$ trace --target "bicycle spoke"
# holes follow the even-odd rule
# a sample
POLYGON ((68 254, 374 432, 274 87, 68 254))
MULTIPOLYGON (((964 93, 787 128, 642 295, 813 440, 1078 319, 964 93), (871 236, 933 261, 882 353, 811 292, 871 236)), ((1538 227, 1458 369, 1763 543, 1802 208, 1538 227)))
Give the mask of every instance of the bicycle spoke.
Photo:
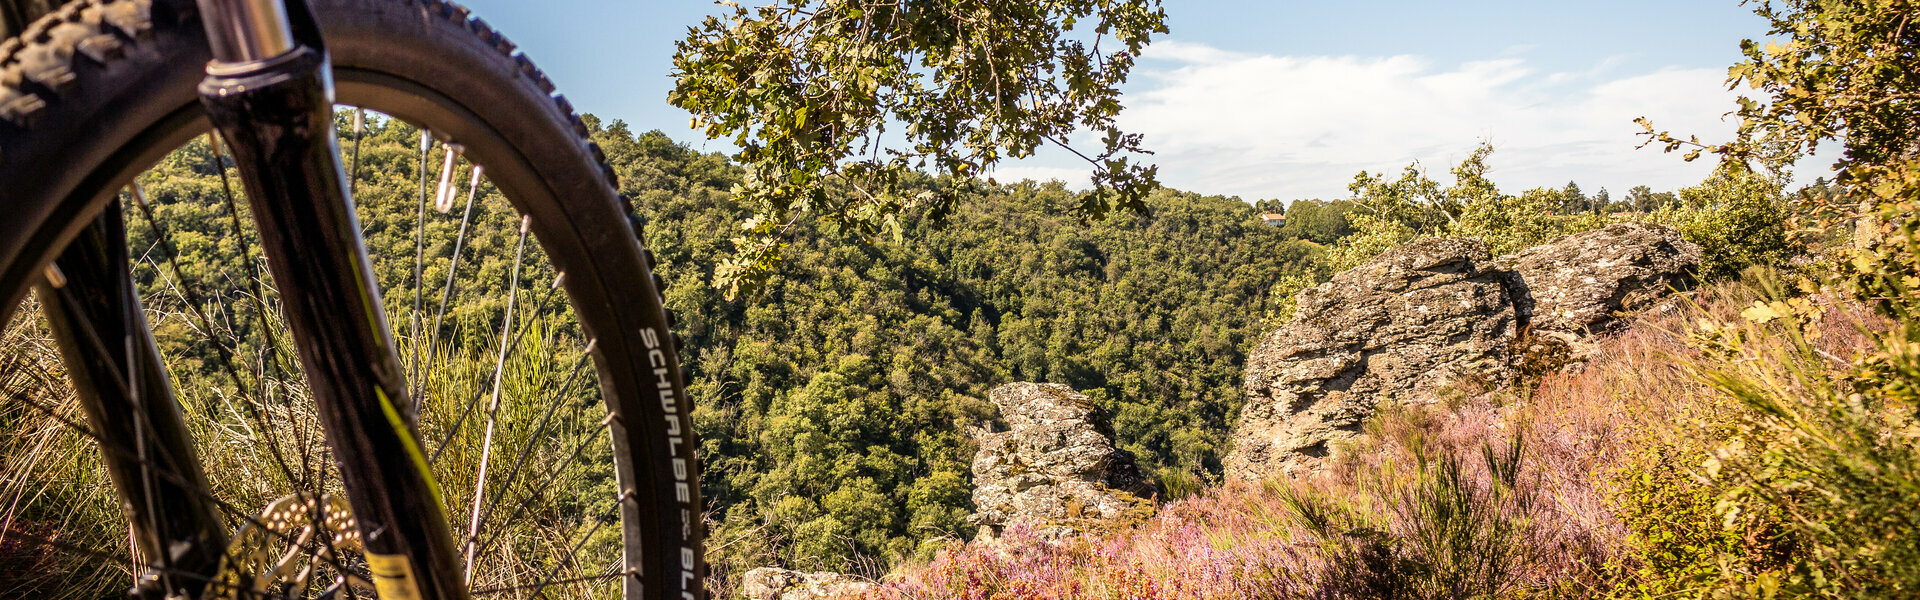
POLYGON ((360 152, 366 127, 365 116, 365 109, 356 107, 354 111, 353 132, 354 141, 348 174, 349 174, 348 192, 350 196, 356 193, 360 174, 360 152))
POLYGON ((443 153, 443 162, 434 196, 433 205, 438 212, 445 213, 449 212, 455 195, 454 187, 455 167, 464 150, 463 146, 448 142, 443 153))
MULTIPOLYGON (((563 405, 572 404, 574 409, 570 417, 578 414, 579 404, 555 401, 551 403, 530 438, 528 443, 523 446, 502 484, 504 490, 513 490, 518 476, 531 454, 534 444, 545 432, 552 419, 563 405)), ((553 396, 564 399, 590 359, 598 340, 589 342, 583 353, 571 369, 568 377, 553 396)), ((474 523, 484 523, 491 517, 495 508, 504 495, 496 495, 479 515, 474 523)), ((478 530, 470 532, 462 544, 463 548, 472 549, 477 540, 478 530)), ((473 558, 469 556, 469 574, 473 568, 473 558)))
MULTIPOLYGON (((448 448, 474 410, 478 407, 480 398, 487 393, 487 387, 475 391, 464 404, 461 414, 431 454, 430 463, 437 463, 442 452, 448 448)), ((561 272, 556 277, 548 291, 536 305, 534 311, 536 317, 544 314, 546 307, 564 281, 565 273, 561 272)), ((522 323, 507 342, 508 352, 507 358, 510 360, 533 319, 529 319, 526 323, 522 323)))
MULTIPOLYGON (((427 164, 433 140, 428 129, 421 127, 421 153, 417 167, 419 178, 417 216, 415 226, 415 247, 412 283, 414 295, 409 327, 414 354, 410 368, 409 391, 413 390, 414 382, 420 381, 419 372, 422 357, 419 341, 421 323, 419 318, 422 300, 424 257, 424 240, 427 198, 427 164)), ((413 393, 414 413, 418 414, 424 394, 413 393)), ((450 163, 454 158, 453 146, 449 143, 445 148, 446 159, 450 163)))
MULTIPOLYGON (((534 481, 541 481, 540 487, 522 498, 515 510, 506 520, 510 522, 518 519, 530 507, 533 500, 543 496, 552 485, 562 478, 558 476, 578 461, 587 445, 599 439, 601 433, 611 432, 609 426, 615 415, 609 413, 606 418, 601 420, 597 429, 590 435, 581 440, 571 451, 568 458, 558 466, 548 472, 546 476, 534 481)), ((483 542, 473 554, 477 556, 484 555, 505 532, 504 528, 496 531, 483 542)), ((515 490, 509 489, 505 493, 511 493, 515 490)))
POLYGON ((637 571, 622 571, 618 569, 622 559, 616 558, 597 574, 557 580, 550 579, 539 583, 502 587, 478 589, 470 592, 473 596, 491 595, 526 589, 535 589, 534 593, 529 596, 536 599, 544 588, 551 585, 605 581, 629 575, 637 575, 637 571))
MULTIPOLYGON (((224 371, 235 387, 238 394, 245 398, 250 397, 233 364, 231 351, 218 340, 214 339, 211 319, 206 316, 197 293, 184 281, 175 250, 167 240, 167 234, 154 216, 143 190, 137 183, 131 186, 131 193, 135 203, 152 231, 161 250, 176 278, 182 280, 176 288, 185 299, 190 311, 199 318, 205 330, 207 340, 214 348, 224 371)), ((280 470, 290 483, 309 484, 294 477, 292 470, 277 445, 270 445, 269 450, 280 470)), ((264 430, 264 421, 260 421, 258 409, 248 400, 246 413, 264 430)))
POLYGON ((267 319, 268 312, 264 304, 266 297, 260 285, 263 280, 254 259, 254 255, 239 216, 239 212, 226 169, 224 143, 217 132, 209 132, 208 138, 213 150, 216 167, 220 172, 223 198, 231 230, 240 248, 240 261, 245 268, 251 303, 256 312, 257 325, 273 352, 270 356, 275 375, 283 377, 287 372, 280 360, 281 347, 279 338, 268 324, 267 319))
MULTIPOLYGON (((238 398, 240 406, 237 410, 249 423, 254 432, 247 437, 251 439, 258 439, 258 432, 267 430, 268 423, 251 398, 256 395, 266 393, 264 383, 256 376, 255 380, 263 386, 250 394, 242 387, 232 396, 221 394, 221 399, 229 408, 233 410, 234 398, 238 398)), ((299 487, 310 486, 310 481, 292 477, 288 464, 275 445, 268 444, 269 450, 290 485, 299 487)), ((183 287, 159 271, 159 266, 148 258, 147 263, 156 270, 156 274, 165 287, 180 297, 183 303, 191 302, 182 291, 183 287)), ((187 325, 210 340, 214 334, 207 325, 194 325, 189 318, 187 325)), ((218 417, 210 403, 204 410, 206 418, 212 420, 218 417)), ((302 474, 308 473, 308 469, 303 465, 302 474)), ((228 362, 228 369, 233 369, 228 362)))
MULTIPOLYGON (((290 372, 282 361, 283 349, 280 337, 270 323, 261 284, 263 280, 240 219, 225 161, 225 145, 218 131, 210 131, 208 137, 216 168, 220 173, 223 198, 229 219, 230 228, 240 248, 240 261, 245 268, 250 303, 255 311, 255 321, 261 336, 266 343, 266 365, 271 367, 272 378, 284 382, 290 372)), ((311 438, 306 435, 306 429, 290 419, 296 446, 303 449, 310 447, 311 438)), ((309 453, 301 452, 301 473, 305 479, 302 487, 311 487, 313 473, 309 453)), ((271 398, 271 393, 256 369, 255 386, 258 394, 271 398)), ((356 157, 359 140, 356 134, 356 157)), ((281 403, 287 407, 291 404, 281 403)))
POLYGON ((170 236, 154 215, 142 186, 137 182, 129 186, 128 191, 135 205, 155 236, 156 244, 179 283, 176 287, 188 308, 201 322, 205 335, 223 364, 225 372, 238 392, 245 393, 245 387, 231 363, 231 349, 213 338, 213 322, 205 313, 202 300, 195 289, 189 286, 178 263, 178 253, 169 240, 170 236))
MULTIPOLYGON (((474 165, 469 178, 469 191, 462 214, 461 223, 455 239, 442 296, 436 311, 432 327, 429 331, 427 353, 430 361, 434 356, 444 317, 455 290, 456 278, 462 252, 471 221, 473 208, 483 171, 482 165, 474 165)), ((424 366, 421 372, 422 381, 421 385, 424 392, 425 378, 430 377, 431 363, 424 366)))
MULTIPOLYGON (((492 389, 485 430, 482 439, 481 454, 476 481, 468 536, 477 535, 482 503, 486 488, 493 439, 496 431, 498 410, 501 402, 504 368, 508 353, 512 327, 524 257, 526 238, 530 228, 531 217, 522 217, 508 297, 500 333, 501 343, 492 378, 492 389)), ((470 552, 466 558, 468 565, 466 577, 471 579, 474 557, 470 552)))
MULTIPOLYGON (((556 582, 553 578, 569 563, 578 565, 578 552, 608 521, 618 521, 617 517, 613 519, 596 519, 595 525, 575 543, 570 547, 566 555, 549 573, 545 580, 536 587, 530 596, 536 599, 551 584, 556 582)), ((622 494, 617 501, 616 505, 624 503, 629 500, 631 494, 622 494)))
MULTIPOLYGON (((266 419, 250 399, 244 388, 233 396, 221 395, 222 403, 246 418, 246 424, 252 428, 246 438, 250 440, 258 440, 260 436, 258 432, 268 430, 266 419), (234 408, 234 397, 239 399, 240 407, 234 408)), ((142 260, 155 270, 156 275, 166 289, 173 291, 184 302, 189 302, 181 285, 169 278, 149 256, 143 256, 142 260)), ((303 425, 300 421, 289 417, 288 422, 295 430, 295 437, 301 439, 312 439, 311 433, 302 436, 300 432, 311 431, 310 424, 303 425)), ((186 325, 210 340, 214 334, 205 324, 197 325, 189 318, 186 325)), ((286 463, 278 451, 278 446, 267 443, 269 449, 284 473, 286 463)), ((286 481, 297 487, 312 487, 312 479, 298 479, 288 476, 286 481)), ((312 475, 308 455, 303 452, 301 474, 312 475)), ((257 376, 256 371, 257 394, 267 394, 268 385, 257 376)), ((218 418, 210 404, 204 411, 208 419, 218 418)), ((292 406, 283 402, 283 408, 292 406)), ((330 469, 330 464, 323 467, 330 469)))

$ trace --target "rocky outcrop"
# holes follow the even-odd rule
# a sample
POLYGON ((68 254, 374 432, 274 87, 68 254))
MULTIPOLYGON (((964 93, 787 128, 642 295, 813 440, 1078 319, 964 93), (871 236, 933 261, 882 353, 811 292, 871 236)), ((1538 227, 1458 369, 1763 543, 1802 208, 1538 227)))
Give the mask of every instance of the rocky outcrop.
POLYGON ((1630 222, 1572 235, 1495 260, 1500 268, 1513 272, 1515 304, 1521 320, 1531 332, 1568 344, 1578 344, 1590 335, 1612 329, 1618 323, 1616 315, 1649 307, 1672 290, 1691 287, 1701 260, 1701 248, 1682 239, 1678 230, 1664 225, 1630 222))
POLYGON ((1246 401, 1224 466, 1229 479, 1256 479, 1274 474, 1297 474, 1318 469, 1334 443, 1357 436, 1361 423, 1383 405, 1427 402, 1452 383, 1471 378, 1491 385, 1507 382, 1517 363, 1536 368, 1528 348, 1548 344, 1570 351, 1555 356, 1579 361, 1587 337, 1615 326, 1620 313, 1646 308, 1673 289, 1691 286, 1701 251, 1668 226, 1642 223, 1625 223, 1570 236, 1493 260, 1480 242, 1449 237, 1411 241, 1299 295, 1293 319, 1261 340, 1246 365, 1246 401), (1524 331, 1533 333, 1526 348, 1516 344, 1524 331))
POLYGON ((1250 479, 1277 472, 1293 473, 1317 467, 1332 443, 1355 436, 1362 422, 1383 403, 1422 401, 1429 392, 1467 376, 1496 379, 1504 376, 1507 351, 1517 333, 1517 321, 1503 271, 1492 268, 1489 253, 1479 241, 1435 237, 1406 243, 1359 267, 1336 275, 1331 281, 1299 292, 1294 319, 1262 340, 1247 361, 1245 382, 1247 399, 1225 467, 1230 478, 1250 479))
POLYGON ((988 395, 1008 427, 1004 430, 980 430, 975 433, 979 449, 972 465, 976 512, 973 518, 983 537, 996 536, 1007 526, 1022 522, 1054 535, 1083 529, 1098 522, 1151 509, 1155 488, 1136 465, 1132 454, 1113 446, 1112 432, 1103 412, 1087 397, 1062 384, 1013 383, 994 388, 988 395))
POLYGON ((829 600, 860 597, 874 589, 873 583, 838 573, 822 572, 807 573, 772 567, 760 567, 747 572, 742 579, 742 593, 748 600, 829 600))

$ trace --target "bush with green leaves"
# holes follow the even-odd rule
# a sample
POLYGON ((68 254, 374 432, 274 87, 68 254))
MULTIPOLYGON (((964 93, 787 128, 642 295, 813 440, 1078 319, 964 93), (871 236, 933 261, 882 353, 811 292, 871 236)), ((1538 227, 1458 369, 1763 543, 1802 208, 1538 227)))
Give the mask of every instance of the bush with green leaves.
POLYGON ((1679 190, 1679 201, 1644 216, 1644 220, 1670 225, 1679 230, 1683 238, 1700 246, 1702 250, 1701 278, 1710 280, 1734 277, 1751 266, 1782 266, 1805 250, 1793 233, 1792 214, 1784 191, 1785 181, 1749 170, 1739 163, 1723 163, 1701 184, 1679 190))
MULTIPOLYGON (((1909 597, 1920 589, 1920 519, 1912 509, 1920 494, 1920 312, 1920 140, 1920 119, 1911 110, 1920 90, 1920 33, 1910 24, 1920 5, 1912 0, 1821 1, 1817 0, 1762 0, 1754 11, 1769 22, 1772 41, 1741 43, 1746 59, 1729 70, 1731 82, 1762 92, 1762 100, 1741 98, 1739 136, 1726 144, 1709 145, 1657 131, 1643 119, 1649 140, 1672 150, 1690 146, 1689 159, 1711 151, 1726 162, 1773 171, 1827 143, 1842 146, 1836 182, 1850 194, 1803 194, 1815 230, 1852 229, 1850 243, 1830 251, 1828 268, 1814 270, 1820 294, 1852 296, 1884 319, 1860 331, 1836 331, 1827 324, 1833 309, 1818 296, 1790 295, 1777 288, 1775 298, 1755 303, 1735 322, 1703 321, 1695 334, 1706 357, 1691 365, 1697 376, 1748 410, 1737 422, 1738 431, 1704 467, 1721 491, 1717 509, 1727 519, 1777 510, 1797 546, 1791 566, 1758 573, 1722 568, 1723 592, 1774 597, 1849 598, 1909 597), (1868 335, 1873 348, 1852 357, 1820 352, 1813 342, 1823 336, 1868 335)), ((1726 190, 1754 184, 1729 178, 1726 190)))
POLYGON ((1495 255, 1511 253, 1565 235, 1605 225, 1604 217, 1582 214, 1569 216, 1558 214, 1566 195, 1561 191, 1542 187, 1516 196, 1502 193, 1487 176, 1493 146, 1483 143, 1452 169, 1454 184, 1446 187, 1426 175, 1417 162, 1406 167, 1397 179, 1387 180, 1383 174, 1359 173, 1349 188, 1358 207, 1349 217, 1354 231, 1331 250, 1330 261, 1336 270, 1354 267, 1393 247, 1420 237, 1467 237, 1482 240, 1495 255))
POLYGON ((1332 244, 1352 233, 1352 226, 1348 215, 1357 208, 1353 202, 1345 200, 1325 201, 1317 200, 1297 200, 1288 205, 1285 215, 1286 223, 1282 229, 1290 236, 1324 245, 1332 244))
POLYGON ((1779 514, 1791 559, 1772 569, 1756 571, 1728 568, 1745 562, 1722 560, 1721 584, 1725 589, 1799 597, 1836 598, 1888 598, 1905 596, 1920 588, 1920 515, 1910 508, 1920 501, 1920 393, 1920 352, 1907 339, 1912 323, 1892 323, 1886 330, 1870 332, 1879 349, 1849 361, 1820 352, 1814 341, 1825 335, 1837 335, 1823 324, 1833 307, 1805 297, 1756 302, 1738 322, 1703 321, 1693 335, 1706 355, 1688 365, 1695 375, 1747 410, 1737 415, 1732 432, 1703 467, 1719 492, 1716 512, 1731 524, 1755 514, 1779 514))
POLYGON ((1483 144, 1452 170, 1454 184, 1442 187, 1415 164, 1407 167, 1396 180, 1362 171, 1350 187, 1359 208, 1349 217, 1354 230, 1330 251, 1330 261, 1336 269, 1352 268, 1395 246, 1420 237, 1465 237, 1484 241, 1495 256, 1508 254, 1570 234, 1599 228, 1611 222, 1629 219, 1661 223, 1675 226, 1685 239, 1703 247, 1702 277, 1710 280, 1730 277, 1753 265, 1779 266, 1803 252, 1803 246, 1792 233, 1791 212, 1780 177, 1759 174, 1735 164, 1723 165, 1699 185, 1679 190, 1678 201, 1646 214, 1627 214, 1592 211, 1565 212, 1567 191, 1541 187, 1516 195, 1504 194, 1486 176, 1493 147, 1483 144))

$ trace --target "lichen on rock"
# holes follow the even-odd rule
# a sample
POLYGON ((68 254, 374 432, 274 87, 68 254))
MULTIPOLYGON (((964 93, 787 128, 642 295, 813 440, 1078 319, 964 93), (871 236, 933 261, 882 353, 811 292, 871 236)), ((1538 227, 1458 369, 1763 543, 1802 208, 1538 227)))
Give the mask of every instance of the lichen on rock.
POLYGON ((1701 251, 1669 226, 1644 223, 1622 223, 1570 236, 1494 260, 1479 241, 1457 238, 1428 238, 1408 242, 1297 296, 1297 309, 1289 322, 1263 338, 1248 358, 1245 377, 1246 403, 1231 438, 1224 468, 1228 479, 1251 480, 1278 474, 1295 475, 1318 470, 1337 443, 1358 436, 1362 423, 1384 405, 1432 402, 1440 391, 1465 380, 1504 385, 1541 345, 1552 345, 1557 361, 1581 361, 1590 336, 1613 329, 1621 313, 1647 308, 1672 290, 1693 285, 1701 251))
POLYGON ((749 600, 830 600, 861 597, 875 588, 874 583, 843 574, 828 572, 803 572, 773 567, 760 567, 747 572, 742 579, 741 593, 749 600))
POLYGON ((1254 479, 1276 472, 1301 472, 1316 469, 1332 444, 1357 435, 1360 425, 1381 403, 1426 401, 1430 392, 1465 377, 1500 378, 1507 368, 1506 352, 1516 336, 1517 322, 1502 271, 1492 268, 1485 244, 1469 239, 1429 238, 1406 243, 1321 285, 1300 291, 1293 320, 1263 338, 1249 358, 1246 371, 1247 400, 1225 464, 1229 479, 1254 479))
POLYGON ((1008 427, 1004 430, 980 429, 975 437, 979 447, 973 463, 975 519, 983 538, 999 534, 1008 524, 1023 523, 1054 535, 1087 529, 1104 521, 1151 510, 1155 487, 1139 469, 1132 454, 1115 446, 1105 414, 1091 399, 1062 384, 1014 383, 994 388, 988 395, 1008 427))
POLYGON ((1647 308, 1673 290, 1691 288, 1701 261, 1701 248, 1683 239, 1679 231, 1669 226, 1629 221, 1565 237, 1494 260, 1501 269, 1513 272, 1514 301, 1521 321, 1531 333, 1577 346, 1594 334, 1610 331, 1618 325, 1617 314, 1647 308))

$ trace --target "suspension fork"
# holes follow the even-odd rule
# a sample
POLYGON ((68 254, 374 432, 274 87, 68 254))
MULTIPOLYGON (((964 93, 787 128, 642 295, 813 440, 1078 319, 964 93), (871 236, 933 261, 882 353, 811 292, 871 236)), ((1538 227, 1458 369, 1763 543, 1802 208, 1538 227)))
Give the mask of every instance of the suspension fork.
POLYGON ((334 137, 331 67, 312 14, 302 0, 197 0, 216 57, 200 87, 203 105, 230 147, 258 227, 272 277, 280 289, 285 314, 364 542, 367 562, 381 597, 405 600, 465 600, 467 592, 440 495, 420 444, 406 382, 384 315, 334 137))
POLYGON ((121 498, 138 557, 146 566, 130 594, 136 598, 157 599, 179 594, 198 598, 215 575, 228 544, 225 522, 208 493, 208 484, 168 381, 131 277, 123 216, 115 201, 62 252, 36 291, 91 432, 103 442, 101 460, 121 498))

